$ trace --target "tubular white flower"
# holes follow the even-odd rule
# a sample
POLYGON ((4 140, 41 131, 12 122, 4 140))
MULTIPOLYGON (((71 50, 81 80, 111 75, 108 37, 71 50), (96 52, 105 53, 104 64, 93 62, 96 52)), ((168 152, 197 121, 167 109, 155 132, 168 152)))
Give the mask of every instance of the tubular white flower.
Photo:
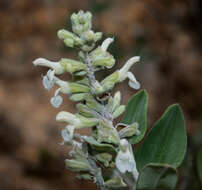
POLYGON ((47 73, 44 77, 43 75, 43 80, 42 80, 44 88, 48 90, 50 90, 54 85, 54 77, 55 71, 50 69, 50 71, 49 69, 47 73))
POLYGON ((107 50, 109 46, 114 40, 113 38, 108 38, 104 40, 101 46, 101 48, 103 51, 107 51, 107 50))
POLYGON ((62 145, 67 144, 71 144, 74 134, 74 129, 76 128, 72 125, 67 125, 66 128, 61 131, 61 135, 63 139, 63 142, 61 143, 62 145))
POLYGON ((58 113, 56 117, 56 120, 60 122, 66 122, 70 124, 70 125, 74 125, 75 127, 77 126, 81 126, 82 124, 82 123, 79 118, 77 118, 74 114, 64 111, 62 111, 58 113))
POLYGON ((135 57, 130 58, 126 63, 119 71, 119 81, 121 82, 127 78, 129 78, 129 85, 131 88, 138 89, 140 88, 140 83, 138 82, 133 74, 134 73, 129 72, 130 69, 133 65, 134 64, 140 60, 140 57, 139 56, 135 56, 135 57))
POLYGON ((61 89, 62 88, 60 88, 56 90, 54 95, 50 100, 51 103, 53 107, 57 108, 62 104, 63 100, 63 98, 59 95, 58 95, 61 89))
POLYGON ((69 94, 70 92, 70 88, 68 82, 62 80, 56 77, 54 77, 54 80, 56 84, 60 86, 60 92, 64 93, 65 94, 69 94))
POLYGON ((65 70, 60 63, 61 62, 56 62, 50 61, 44 58, 39 58, 35 60, 34 59, 33 64, 36 66, 43 66, 48 67, 54 70, 55 72, 55 74, 62 74, 66 71, 65 70))
POLYGON ((61 103, 62 105, 63 100, 61 96, 60 95, 52 97, 50 101, 53 107, 57 108, 60 107, 61 103))
POLYGON ((129 83, 128 83, 130 87, 135 89, 139 89, 141 85, 140 84, 136 79, 132 72, 127 72, 127 76, 129 79, 129 83))
POLYGON ((122 139, 121 141, 120 139, 120 151, 119 151, 115 161, 116 163, 116 167, 118 168, 121 173, 130 172, 134 173, 136 176, 137 178, 138 174, 136 167, 136 163, 133 155, 132 147, 131 146, 126 139, 122 139))

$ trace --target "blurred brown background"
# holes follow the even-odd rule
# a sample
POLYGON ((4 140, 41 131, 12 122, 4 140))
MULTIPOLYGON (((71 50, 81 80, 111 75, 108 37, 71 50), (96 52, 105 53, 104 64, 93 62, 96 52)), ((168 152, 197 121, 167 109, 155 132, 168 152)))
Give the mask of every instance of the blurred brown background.
MULTIPOLYGON (((42 57, 57 61, 62 57, 75 57, 74 53, 63 45, 56 35, 58 29, 70 27, 69 16, 75 11, 82 9, 91 11, 94 15, 94 29, 104 32, 106 36, 115 36, 115 42, 110 49, 117 59, 118 67, 133 55, 141 55, 141 63, 136 65, 133 70, 137 78, 141 82, 142 88, 148 89, 149 97, 149 110, 148 117, 150 126, 159 118, 168 105, 178 102, 182 107, 185 115, 189 140, 188 152, 184 163, 180 170, 180 179, 178 185, 179 190, 193 189, 200 190, 201 188, 195 168, 195 153, 201 144, 202 91, 202 2, 197 0, 96 0, 0 0, 0 190, 45 190, 98 189, 93 183, 75 179, 75 175, 64 168, 64 160, 67 156, 68 148, 58 145, 62 141, 60 131, 64 125, 55 123, 55 114, 62 109, 75 111, 73 104, 67 100, 61 108, 55 109, 50 105, 49 100, 53 93, 44 90, 41 81, 41 74, 46 72, 46 69, 33 67, 32 62, 35 58, 42 57)), ((126 103, 131 95, 135 93, 125 83, 117 86, 123 93, 123 102, 126 103)))

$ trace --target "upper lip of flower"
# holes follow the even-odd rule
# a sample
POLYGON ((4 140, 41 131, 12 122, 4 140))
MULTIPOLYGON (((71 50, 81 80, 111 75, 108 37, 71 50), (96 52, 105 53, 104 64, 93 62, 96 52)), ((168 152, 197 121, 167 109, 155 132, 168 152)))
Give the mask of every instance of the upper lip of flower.
POLYGON ((108 38, 104 40, 101 46, 101 48, 103 51, 107 51, 107 50, 109 46, 114 40, 114 38, 108 38))

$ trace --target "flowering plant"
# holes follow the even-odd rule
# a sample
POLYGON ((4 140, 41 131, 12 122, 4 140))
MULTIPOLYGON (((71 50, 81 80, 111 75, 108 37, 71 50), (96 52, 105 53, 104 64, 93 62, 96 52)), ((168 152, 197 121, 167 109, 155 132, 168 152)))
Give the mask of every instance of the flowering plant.
POLYGON ((116 84, 128 79, 130 87, 136 90, 140 88, 140 84, 130 70, 131 67, 140 60, 139 56, 132 57, 126 62, 124 66, 111 74, 101 81, 98 81, 95 76, 95 72, 112 68, 115 63, 115 58, 107 50, 109 46, 114 40, 113 38, 108 38, 104 40, 100 46, 96 47, 96 42, 102 39, 102 32, 94 32, 92 29, 92 13, 80 11, 71 15, 72 32, 63 29, 58 31, 58 36, 68 47, 78 49, 78 60, 63 58, 57 62, 50 61, 43 58, 36 59, 33 63, 36 66, 44 66, 49 68, 48 72, 43 78, 43 85, 48 91, 56 85, 60 86, 59 87, 50 101, 53 106, 57 108, 62 104, 63 100, 61 93, 69 96, 70 100, 77 102, 77 113, 72 113, 64 111, 59 112, 56 117, 57 121, 66 123, 66 127, 62 130, 61 134, 63 139, 62 145, 72 146, 72 150, 69 154, 70 158, 65 160, 65 164, 68 169, 77 172, 79 179, 93 180, 98 186, 102 190, 106 189, 127 187, 131 189, 143 190, 150 189, 173 189, 177 181, 176 168, 182 163, 186 149, 186 134, 184 123, 183 114, 178 104, 169 107, 160 119, 152 128, 149 132, 144 141, 140 146, 133 146, 141 141, 145 135, 147 127, 147 111, 148 97, 146 91, 142 90, 131 97, 127 106, 121 104, 121 94, 119 91, 112 95, 112 90, 116 84), (84 136, 75 132, 76 129, 81 129, 90 127, 92 132, 90 136, 84 136), (62 80, 57 76, 69 72, 72 76, 72 82, 62 80), (114 119, 125 113, 121 122, 115 125, 114 119))

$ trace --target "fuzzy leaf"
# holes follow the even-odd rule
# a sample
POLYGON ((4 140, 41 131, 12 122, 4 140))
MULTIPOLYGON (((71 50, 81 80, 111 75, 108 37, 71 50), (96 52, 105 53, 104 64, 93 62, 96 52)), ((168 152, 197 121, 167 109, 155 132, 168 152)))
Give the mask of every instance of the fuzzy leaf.
POLYGON ((142 140, 143 136, 144 137, 147 127, 147 110, 148 100, 148 96, 145 90, 141 90, 141 91, 132 96, 128 103, 126 107, 126 110, 122 120, 121 123, 127 124, 131 124, 135 122, 137 122, 139 125, 140 135, 135 135, 129 138, 129 142, 132 144, 135 144, 142 140))
POLYGON ((177 177, 176 170, 170 166, 168 165, 149 164, 144 167, 139 176, 137 184, 137 190, 172 190, 175 188, 177 181, 177 177))
POLYGON ((140 171, 146 164, 153 163, 164 164, 168 164, 175 168, 177 168, 181 163, 183 161, 186 150, 187 143, 187 139, 185 125, 184 121, 183 114, 179 105, 175 104, 176 105, 169 106, 163 115, 159 120, 152 128, 149 133, 144 142, 138 149, 135 153, 136 154, 137 166, 140 171))

